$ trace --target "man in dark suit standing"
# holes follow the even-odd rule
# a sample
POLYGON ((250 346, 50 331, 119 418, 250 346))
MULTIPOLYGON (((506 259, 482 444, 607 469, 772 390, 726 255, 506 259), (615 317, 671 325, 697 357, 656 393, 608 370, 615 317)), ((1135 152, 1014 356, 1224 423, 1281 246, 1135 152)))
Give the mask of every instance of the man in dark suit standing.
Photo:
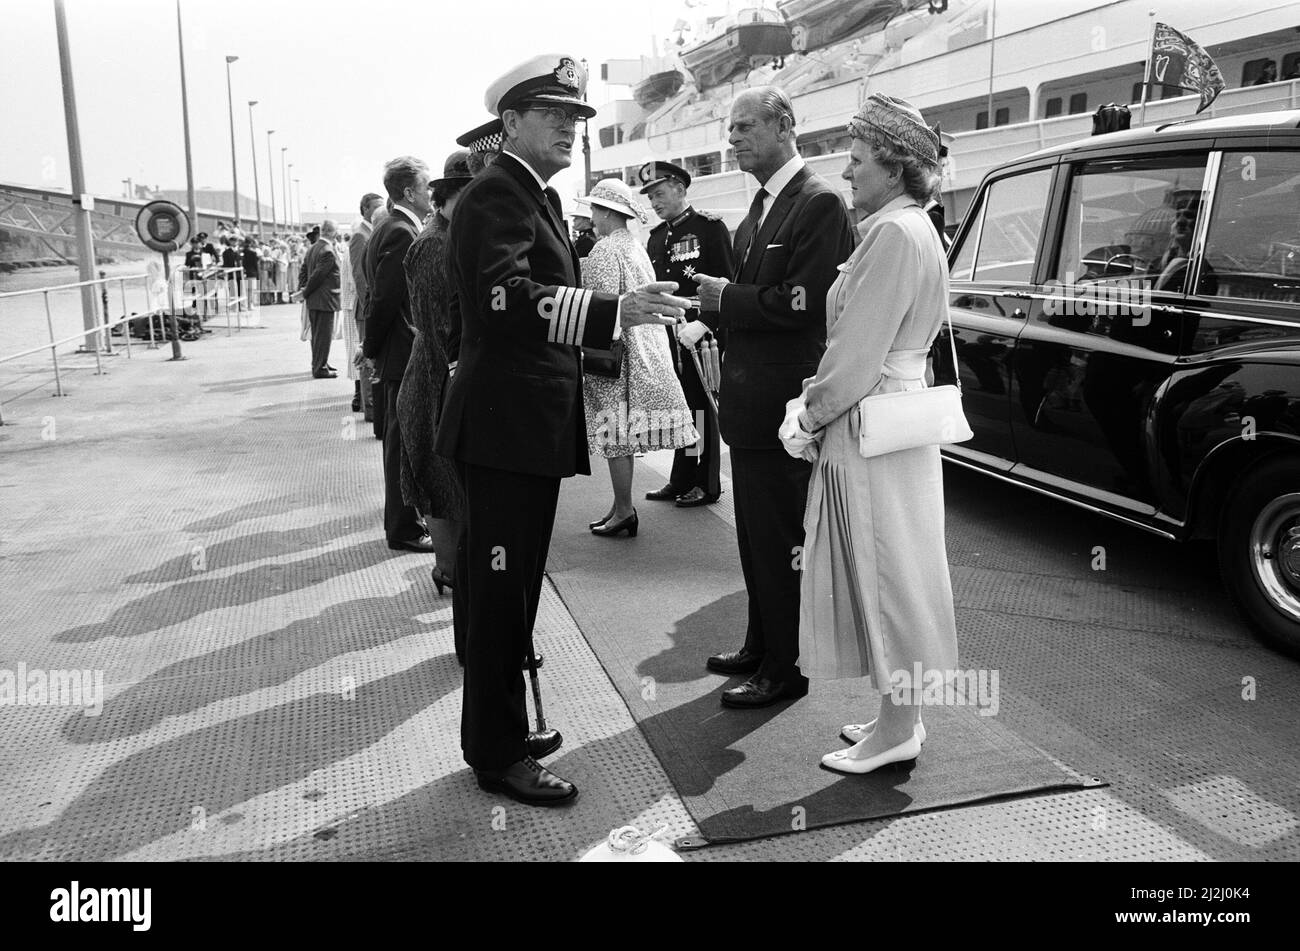
POLYGON ((725 332, 727 347, 719 396, 721 437, 730 446, 738 546, 748 594, 748 625, 743 648, 709 657, 708 669, 725 674, 751 673, 749 681, 722 693, 724 706, 758 707, 807 694, 807 681, 797 666, 802 522, 812 466, 783 452, 777 433, 788 401, 800 395, 803 380, 814 374, 826 345, 825 295, 853 249, 853 232, 844 202, 825 180, 811 172, 797 153, 794 112, 788 97, 778 88, 770 86, 743 91, 732 104, 729 140, 740 168, 753 174, 761 186, 735 236, 737 266, 732 278, 697 274, 702 318, 683 327, 678 339, 691 346, 709 330, 725 332))
MULTIPOLYGON (((384 206, 384 198, 376 193, 367 193, 361 198, 359 207, 361 218, 349 239, 348 248, 348 263, 352 273, 355 290, 354 314, 344 315, 343 319, 354 319, 358 339, 364 343, 368 289, 365 274, 365 251, 373 229, 372 221, 375 211, 384 206)), ((370 420, 371 387, 368 369, 362 368, 361 379, 356 381, 356 390, 352 407, 353 411, 363 411, 370 420)), ((354 355, 349 353, 348 360, 352 359, 354 355)))
POLYGON ((467 585, 468 623, 463 694, 462 749, 481 787, 531 805, 561 805, 574 801, 578 789, 541 767, 528 753, 524 679, 520 665, 529 650, 562 477, 590 473, 579 348, 609 349, 623 328, 642 324, 671 325, 684 315, 688 301, 668 295, 674 285, 653 283, 620 296, 581 289, 579 263, 556 192, 546 181, 572 162, 577 120, 596 113, 581 97, 587 79, 573 57, 557 54, 534 57, 493 82, 485 98, 488 110, 502 118, 504 141, 501 157, 462 190, 449 231, 448 270, 463 321, 458 364, 444 401, 434 450, 458 462, 466 497, 465 557, 457 566, 456 586, 467 585))
MULTIPOLYGON (((696 273, 731 275, 735 266, 730 233, 722 219, 706 212, 698 212, 687 203, 687 192, 692 178, 684 169, 670 162, 647 162, 638 172, 642 195, 646 194, 662 222, 653 229, 646 247, 658 280, 678 282, 680 296, 691 297, 697 292, 696 273)), ((649 500, 672 501, 679 507, 695 507, 715 503, 720 495, 720 443, 717 419, 690 350, 673 339, 668 342, 673 353, 675 368, 701 438, 695 446, 676 450, 668 484, 645 495, 649 500)), ((692 311, 687 320, 693 320, 699 315, 692 311)))
POLYGON ((396 408, 397 396, 414 340, 403 259, 431 210, 430 171, 425 162, 407 155, 390 161, 385 167, 384 186, 394 204, 392 212, 373 232, 366 247, 365 276, 369 292, 363 355, 375 360, 380 382, 374 397, 383 402, 385 422, 383 448, 385 487, 385 532, 389 549, 433 553, 433 541, 420 524, 415 509, 403 503, 400 486, 401 437, 396 408))
POLYGON ((337 374, 327 363, 333 336, 334 317, 340 306, 340 292, 341 278, 338 261, 333 246, 337 230, 334 221, 326 220, 321 226, 319 238, 309 251, 304 261, 303 269, 306 276, 300 296, 307 305, 311 333, 312 373, 314 378, 336 378, 337 374))

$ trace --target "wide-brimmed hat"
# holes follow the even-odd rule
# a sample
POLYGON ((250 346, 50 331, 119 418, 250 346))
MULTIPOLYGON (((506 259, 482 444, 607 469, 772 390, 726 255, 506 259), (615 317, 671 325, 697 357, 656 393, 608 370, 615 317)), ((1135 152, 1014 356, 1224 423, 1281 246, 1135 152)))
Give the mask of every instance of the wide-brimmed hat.
POLYGON ((578 204, 595 205, 614 211, 627 217, 635 217, 643 224, 648 221, 647 213, 637 200, 630 187, 620 179, 610 178, 599 181, 587 196, 575 199, 578 204))
POLYGON ((485 94, 485 105, 489 112, 499 117, 507 109, 516 109, 525 105, 554 106, 569 106, 583 118, 591 118, 597 111, 584 101, 587 79, 586 72, 575 58, 566 54, 555 53, 535 56, 513 67, 492 83, 485 94))
POLYGON ((664 181, 673 180, 681 182, 685 188, 691 185, 691 176, 686 170, 675 164, 664 161, 650 161, 642 165, 639 169, 637 175, 640 193, 645 194, 651 189, 664 181))
POLYGON ((445 161, 443 176, 430 182, 430 187, 439 186, 445 184, 465 184, 472 180, 473 176, 469 166, 470 151, 463 149, 458 149, 449 155, 445 161))
POLYGON ((503 134, 503 124, 499 116, 457 137, 456 143, 473 153, 495 152, 500 148, 503 134))
POLYGON ((937 165, 940 157, 940 136, 926 124, 919 110, 908 101, 873 92, 847 125, 851 137, 862 138, 873 132, 880 134, 926 164, 937 165))

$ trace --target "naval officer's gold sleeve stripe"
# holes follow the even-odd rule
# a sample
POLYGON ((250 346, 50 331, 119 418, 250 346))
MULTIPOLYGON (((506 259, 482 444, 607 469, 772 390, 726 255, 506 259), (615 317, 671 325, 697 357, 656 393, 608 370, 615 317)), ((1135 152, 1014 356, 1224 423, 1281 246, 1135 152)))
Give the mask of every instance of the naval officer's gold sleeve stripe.
POLYGON ((557 286, 554 298, 554 309, 552 313, 552 325, 554 333, 551 342, 565 343, 566 333, 563 312, 564 312, 565 288, 557 286))
POLYGON ((568 345, 573 345, 573 322, 574 304, 576 296, 579 292, 572 288, 565 287, 560 289, 564 301, 560 309, 560 320, 562 328, 561 340, 568 345))
POLYGON ((589 291, 582 291, 580 304, 578 309, 577 320, 577 328, 576 339, 579 344, 584 337, 585 329, 585 324, 590 303, 594 294, 589 291))

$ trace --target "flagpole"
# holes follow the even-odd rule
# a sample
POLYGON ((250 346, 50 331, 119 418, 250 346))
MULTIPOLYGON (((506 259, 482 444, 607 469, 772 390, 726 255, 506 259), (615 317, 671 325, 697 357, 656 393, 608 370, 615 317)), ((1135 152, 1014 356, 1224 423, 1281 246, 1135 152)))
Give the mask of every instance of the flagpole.
POLYGON ((1153 53, 1155 18, 1156 11, 1151 9, 1148 15, 1150 21, 1145 68, 1140 107, 1140 113, 1139 126, 1145 126, 1145 112, 1149 91, 1153 53))

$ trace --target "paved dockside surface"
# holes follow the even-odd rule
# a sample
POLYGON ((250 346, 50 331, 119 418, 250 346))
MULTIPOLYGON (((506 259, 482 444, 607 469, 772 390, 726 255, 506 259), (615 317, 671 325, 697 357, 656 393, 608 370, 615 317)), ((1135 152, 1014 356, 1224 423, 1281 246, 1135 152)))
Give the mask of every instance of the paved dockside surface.
MULTIPOLYGON (((672 840, 699 832, 619 695, 553 589, 545 590, 538 627, 548 721, 564 733, 563 772, 583 790, 571 810, 532 810, 480 792, 459 754, 460 671, 451 652, 450 598, 438 599, 428 577, 433 557, 390 552, 382 539, 380 445, 350 407, 350 381, 310 379, 295 306, 263 308, 263 327, 185 345, 186 361, 168 362, 168 348, 109 358, 106 375, 80 374, 70 397, 55 399, 46 386, 6 405, 0 458, 0 859, 573 859, 628 822, 672 840)), ((1110 785, 864 822, 687 853, 687 859, 1299 859, 1300 749, 1294 712, 1300 696, 1300 666, 1261 647, 1226 603, 1206 550, 1173 545, 963 471, 946 468, 949 542, 963 667, 999 671, 999 724, 1068 767, 1110 785)), ((610 491, 602 460, 593 477, 569 481, 564 492, 589 494, 592 519, 607 509, 610 491)), ((691 513, 708 532, 734 532, 729 491, 718 505, 691 513)), ((655 503, 638 501, 642 534, 666 530, 655 503)), ((671 458, 657 453, 637 464, 665 474, 671 458)), ((621 542, 591 539, 617 558, 621 542)), ((339 342, 330 362, 345 365, 339 342)))

